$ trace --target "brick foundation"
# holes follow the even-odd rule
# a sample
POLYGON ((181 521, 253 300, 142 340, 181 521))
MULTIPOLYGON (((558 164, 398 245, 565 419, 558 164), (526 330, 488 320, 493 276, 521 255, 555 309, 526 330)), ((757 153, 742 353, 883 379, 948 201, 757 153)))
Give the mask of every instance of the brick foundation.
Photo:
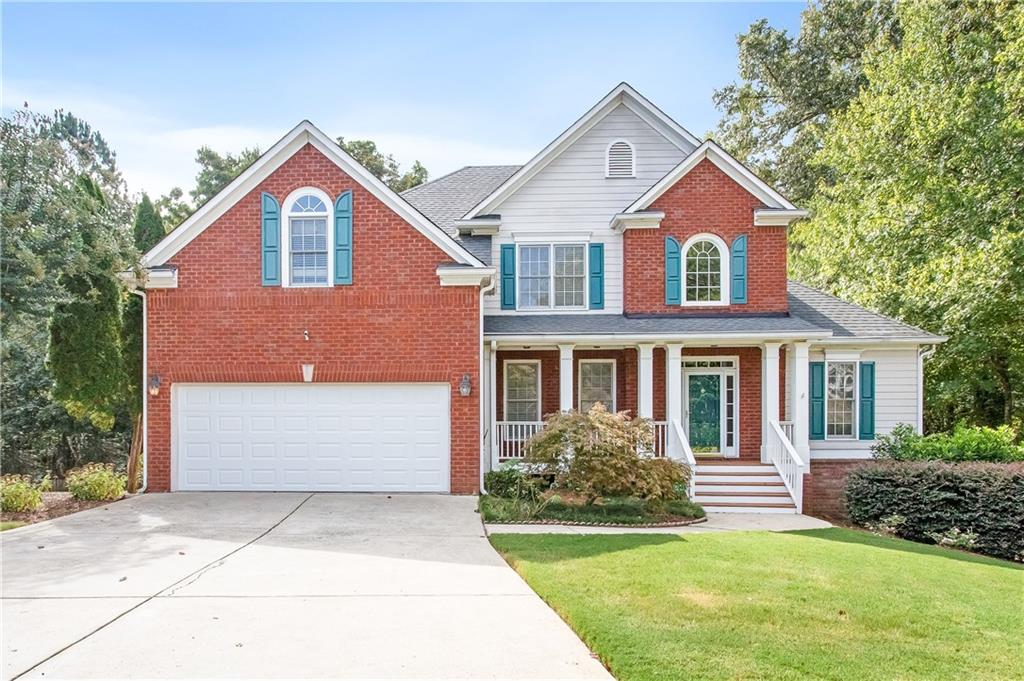
POLYGON ((869 463, 871 460, 859 459, 852 460, 828 459, 811 459, 810 472, 804 476, 803 489, 803 512, 809 515, 842 522, 848 520, 844 489, 848 475, 854 470, 869 463))

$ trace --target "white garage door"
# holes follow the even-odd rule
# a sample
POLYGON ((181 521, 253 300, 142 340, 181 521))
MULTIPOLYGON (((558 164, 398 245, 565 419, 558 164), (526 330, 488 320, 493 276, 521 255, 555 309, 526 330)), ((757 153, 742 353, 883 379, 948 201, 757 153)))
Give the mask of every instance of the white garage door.
POLYGON ((444 492, 449 490, 449 386, 444 384, 213 384, 174 386, 175 472, 176 490, 353 491, 399 491, 444 492))

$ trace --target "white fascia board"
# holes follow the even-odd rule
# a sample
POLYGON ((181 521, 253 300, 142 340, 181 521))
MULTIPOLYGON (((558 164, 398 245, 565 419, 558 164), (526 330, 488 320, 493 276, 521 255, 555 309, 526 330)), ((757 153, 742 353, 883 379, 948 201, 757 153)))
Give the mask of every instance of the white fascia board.
POLYGON ((680 342, 703 345, 757 344, 782 341, 808 341, 816 343, 828 338, 832 332, 811 333, 802 332, 775 332, 768 334, 735 333, 710 335, 696 333, 680 334, 660 333, 638 334, 540 334, 528 335, 484 333, 486 339, 500 343, 513 343, 523 345, 570 343, 585 344, 600 343, 610 343, 624 345, 639 343, 653 343, 680 342))
POLYGON ((643 211, 645 212, 627 213, 622 213, 614 215, 610 223, 610 228, 619 231, 623 231, 634 229, 652 229, 659 228, 661 222, 665 216, 664 211, 643 211))
POLYGON ((467 213, 462 219, 470 219, 493 212, 495 208, 528 181, 620 104, 625 105, 685 152, 700 144, 699 140, 652 104, 624 81, 617 86, 560 135, 467 213))
POLYGON ((708 140, 702 144, 625 210, 624 213, 633 213, 644 210, 706 158, 713 163, 746 190, 772 208, 796 211, 799 210, 783 196, 754 174, 741 163, 712 141, 708 140))
POLYGON ((833 336, 816 342, 816 344, 827 345, 847 346, 853 348, 863 345, 869 346, 873 349, 881 349, 886 346, 899 347, 939 344, 947 341, 949 337, 941 336, 873 337, 851 337, 845 336, 837 337, 833 336))
POLYGON ((311 144, 403 219, 429 239, 450 257, 463 264, 484 267, 483 263, 347 154, 332 140, 308 121, 303 121, 288 133, 234 180, 201 207, 152 249, 142 257, 143 266, 150 267, 164 264, 251 191, 307 143, 311 144))
POLYGON ((460 219, 454 222, 455 229, 460 233, 468 233, 474 235, 490 235, 497 234, 500 228, 501 222, 501 218, 478 218, 466 220, 460 219))
POLYGON ((787 226, 791 223, 796 220, 805 218, 809 216, 809 211, 798 209, 755 209, 754 214, 754 226, 787 226))
POLYGON ((441 286, 482 286, 490 282, 496 271, 494 267, 486 267, 446 266, 442 265, 436 269, 436 273, 440 280, 441 286))

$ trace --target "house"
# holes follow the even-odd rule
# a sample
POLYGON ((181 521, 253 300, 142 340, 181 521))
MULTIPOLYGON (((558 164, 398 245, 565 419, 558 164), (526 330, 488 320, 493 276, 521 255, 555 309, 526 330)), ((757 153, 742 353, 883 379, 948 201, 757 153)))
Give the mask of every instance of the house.
POLYGON ((144 256, 147 486, 149 490, 291 490, 477 493, 486 470, 522 456, 522 444, 555 410, 586 409, 597 402, 653 420, 657 455, 674 457, 694 467, 697 499, 711 510, 812 511, 834 504, 844 471, 869 455, 873 440, 899 423, 922 424, 922 358, 941 338, 787 280, 787 225, 806 214, 714 143, 693 136, 626 83, 615 88, 525 165, 467 167, 398 195, 354 161, 319 129, 304 121, 144 256))

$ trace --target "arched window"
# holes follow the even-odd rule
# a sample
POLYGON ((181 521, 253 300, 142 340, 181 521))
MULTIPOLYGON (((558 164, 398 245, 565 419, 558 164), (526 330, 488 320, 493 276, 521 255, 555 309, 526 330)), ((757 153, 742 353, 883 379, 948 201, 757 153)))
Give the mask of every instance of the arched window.
POLYGON ((633 145, 626 140, 614 140, 606 149, 606 178, 631 178, 635 176, 635 155, 633 145))
POLYGON ((722 240, 712 235, 697 235, 686 242, 683 251, 683 274, 684 288, 683 305, 723 305, 728 304, 727 290, 729 279, 728 267, 729 263, 727 248, 722 240))
POLYGON ((284 241, 288 250, 285 266, 286 282, 292 286, 327 286, 330 282, 329 276, 332 269, 332 204, 328 196, 318 189, 305 188, 292 193, 285 201, 284 241))

